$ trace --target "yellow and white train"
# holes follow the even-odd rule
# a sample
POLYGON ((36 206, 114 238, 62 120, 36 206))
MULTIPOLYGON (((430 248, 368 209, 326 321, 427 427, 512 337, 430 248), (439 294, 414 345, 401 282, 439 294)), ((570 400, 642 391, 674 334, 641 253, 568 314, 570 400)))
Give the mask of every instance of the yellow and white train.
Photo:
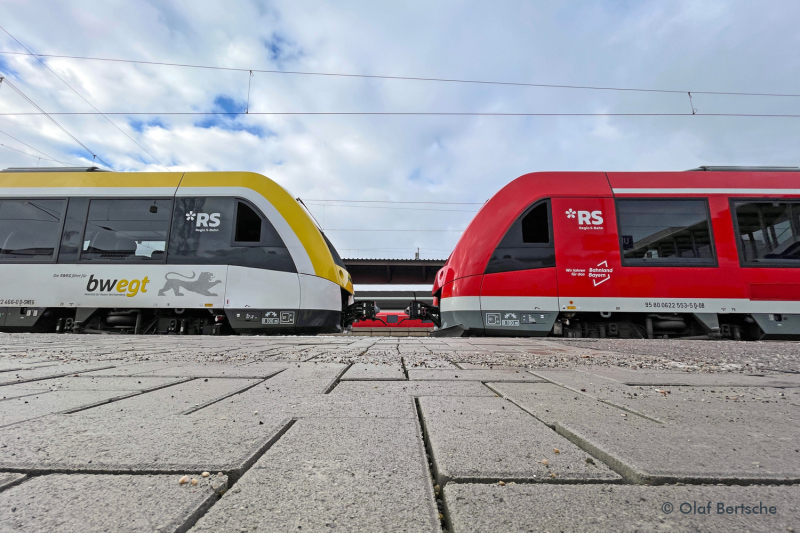
POLYGON ((375 315, 371 302, 354 303, 352 281, 339 255, 304 207, 279 185, 260 174, 241 172, 123 173, 99 171, 93 167, 80 169, 8 169, 0 172, 0 331, 52 331, 202 334, 237 333, 316 333, 340 331, 358 318, 375 315))

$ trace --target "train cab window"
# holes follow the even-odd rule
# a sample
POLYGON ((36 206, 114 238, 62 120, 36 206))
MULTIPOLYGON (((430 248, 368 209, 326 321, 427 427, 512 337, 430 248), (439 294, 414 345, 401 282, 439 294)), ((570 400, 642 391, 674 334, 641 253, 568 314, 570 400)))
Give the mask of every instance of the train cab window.
POLYGON ((739 250, 743 264, 751 265, 800 267, 800 202, 774 201, 767 201, 734 202, 734 209, 739 238, 739 250))
POLYGON ((622 264, 626 266, 672 266, 715 265, 715 255, 706 199, 619 199, 617 205, 622 264))
POLYGON ((335 264, 341 268, 346 269, 346 266, 333 245, 324 233, 325 232, 321 232, 321 233, 332 256, 335 264))
POLYGON ((165 258, 167 239, 172 209, 172 199, 94 199, 90 201, 80 261, 125 262, 163 262, 165 258))
POLYGON ((242 202, 238 202, 235 235, 235 241, 245 243, 259 243, 261 239, 262 218, 249 206, 242 202))
POLYGON ((66 200, 32 200, 0 200, 0 261, 17 262, 46 262, 54 260, 54 255, 59 242, 63 218, 66 206, 66 200))
POLYGON ((280 236, 270 221, 256 207, 245 201, 227 197, 184 197, 176 199, 169 245, 168 263, 179 264, 225 264, 289 272, 296 272, 296 268, 289 252, 280 236))
POLYGON ((517 271, 555 266, 555 252, 553 244, 550 205, 549 201, 545 200, 537 203, 527 209, 510 227, 490 259, 485 272, 486 274, 501 272, 517 271))

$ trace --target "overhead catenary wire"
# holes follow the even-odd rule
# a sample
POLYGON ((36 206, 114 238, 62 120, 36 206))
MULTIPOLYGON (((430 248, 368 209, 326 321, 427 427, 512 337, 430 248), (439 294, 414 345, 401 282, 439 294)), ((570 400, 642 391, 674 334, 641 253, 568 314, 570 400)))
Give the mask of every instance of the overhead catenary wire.
POLYGON ((93 156, 93 160, 96 159, 108 168, 114 169, 78 139, 39 106, 14 85, 5 78, 0 78, 0 81, 4 82, 20 96, 34 107, 39 110, 39 113, 30 113, 33 115, 43 115, 49 119, 54 124, 86 151, 93 156))
MULTIPOLYGON (((188 68, 273 74, 373 79, 470 84, 512 86, 542 88, 611 91, 656 93, 677 94, 685 94, 689 92, 696 94, 742 96, 771 97, 800 97, 798 93, 777 93, 722 91, 703 91, 684 89, 670 89, 604 86, 539 83, 436 77, 380 75, 308 71, 292 71, 269 69, 243 68, 168 62, 82 56, 48 54, 34 54, 38 57, 123 63, 188 68)), ((0 51, 0 54, 11 55, 27 55, 20 52, 0 51)))
POLYGON ((423 204, 446 205, 482 205, 486 202, 458 202, 436 201, 405 201, 383 200, 346 200, 332 199, 322 200, 318 199, 314 200, 310 199, 306 199, 305 202, 326 202, 349 203, 371 203, 394 204, 423 204))
POLYGON ((48 157, 44 157, 40 155, 32 154, 29 153, 10 146, 0 143, 0 147, 3 147, 29 156, 35 158, 40 159, 38 160, 44 159, 55 162, 59 162, 55 160, 48 157))
POLYGON ((6 136, 27 147, 43 155, 45 159, 49 159, 49 160, 57 162, 65 166, 79 166, 77 165, 72 165, 56 159, 44 152, 20 140, 1 130, 0 129, 0 134, 6 135, 6 136))
MULTIPOLYGON (((735 113, 655 113, 651 112, 635 113, 570 113, 510 112, 371 112, 367 111, 347 112, 333 111, 315 112, 299 111, 253 112, 207 112, 195 111, 173 112, 152 111, 148 112, 138 111, 134 112, 53 112, 48 115, 65 116, 90 116, 97 115, 144 116, 254 116, 258 115, 267 116, 450 116, 457 117, 461 116, 496 117, 729 117, 752 118, 800 118, 800 114, 735 113)), ((0 116, 33 116, 47 113, 42 111, 38 113, 30 112, 10 112, 0 113, 0 116)))
POLYGON ((338 228, 334 229, 325 229, 325 232, 337 231, 344 232, 463 232, 465 229, 418 229, 420 230, 412 229, 365 229, 361 228, 355 229, 347 229, 338 228))
POLYGON ((118 130, 160 165, 168 171, 172 170, 162 163, 146 149, 115 123, 109 119, 106 115, 101 112, 94 105, 62 78, 35 54, 31 51, 7 30, 2 25, 0 28, 24 49, 25 49, 28 54, 36 59, 49 71, 72 91, 97 112, 118 130))
POLYGON ((425 211, 448 212, 477 213, 476 210, 441 209, 418 207, 419 208, 411 207, 400 207, 378 206, 353 205, 335 204, 311 204, 311 206, 320 207, 339 207, 350 208, 369 209, 392 210, 402 210, 425 211))

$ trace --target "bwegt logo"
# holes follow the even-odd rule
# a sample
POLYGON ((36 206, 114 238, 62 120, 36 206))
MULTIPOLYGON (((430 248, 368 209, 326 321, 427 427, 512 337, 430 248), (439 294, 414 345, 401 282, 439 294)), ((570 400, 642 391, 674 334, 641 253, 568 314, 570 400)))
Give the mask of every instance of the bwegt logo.
POLYGON ((109 279, 95 278, 92 273, 89 278, 86 288, 87 292, 91 292, 110 293, 115 292, 124 294, 128 297, 134 297, 140 292, 147 293, 146 285, 151 281, 146 276, 140 280, 138 279, 131 280, 123 279, 109 279))
POLYGON ((581 225, 591 225, 598 226, 603 224, 604 222, 602 211, 576 211, 570 208, 566 213, 567 218, 576 218, 577 214, 578 224, 581 225))

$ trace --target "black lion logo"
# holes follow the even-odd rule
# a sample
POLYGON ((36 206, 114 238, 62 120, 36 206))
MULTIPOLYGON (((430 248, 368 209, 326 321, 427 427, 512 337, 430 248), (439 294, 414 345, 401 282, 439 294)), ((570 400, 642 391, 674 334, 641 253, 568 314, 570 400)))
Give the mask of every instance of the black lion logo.
POLYGON ((190 292, 196 293, 205 296, 218 296, 217 294, 209 292, 210 288, 220 283, 221 280, 212 281, 215 276, 210 272, 202 272, 195 277, 194 271, 191 276, 186 276, 176 272, 168 272, 165 276, 166 281, 164 287, 158 291, 159 296, 164 296, 167 291, 172 290, 175 296, 183 296, 184 294, 180 292, 181 288, 185 289, 190 292), (171 275, 178 276, 182 279, 171 277, 171 275))

